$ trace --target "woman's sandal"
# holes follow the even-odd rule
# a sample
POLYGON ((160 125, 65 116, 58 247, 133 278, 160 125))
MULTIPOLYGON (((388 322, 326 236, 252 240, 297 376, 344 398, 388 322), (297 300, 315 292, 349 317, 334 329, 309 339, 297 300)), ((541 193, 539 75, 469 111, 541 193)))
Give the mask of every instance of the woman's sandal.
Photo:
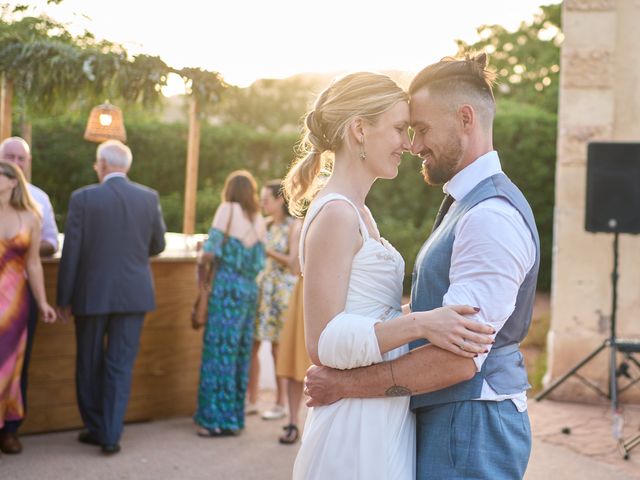
POLYGON ((279 438, 279 443, 284 444, 293 444, 297 442, 299 437, 299 431, 296 425, 290 424, 282 428, 286 433, 279 438))
POLYGON ((199 427, 197 431, 197 435, 201 437, 216 437, 235 436, 238 434, 236 431, 229 429, 224 429, 216 428, 210 429, 203 427, 199 427))

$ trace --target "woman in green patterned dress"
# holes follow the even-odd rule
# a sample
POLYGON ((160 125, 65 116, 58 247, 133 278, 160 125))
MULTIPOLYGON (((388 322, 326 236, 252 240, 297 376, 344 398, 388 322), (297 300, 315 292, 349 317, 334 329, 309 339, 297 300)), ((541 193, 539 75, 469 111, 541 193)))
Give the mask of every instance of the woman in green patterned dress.
POLYGON ((218 259, 219 265, 209 299, 208 319, 204 330, 203 347, 197 410, 193 420, 199 425, 198 435, 207 437, 237 434, 244 426, 244 405, 258 296, 256 277, 263 267, 265 255, 264 247, 265 223, 259 211, 256 182, 248 171, 235 171, 227 177, 222 193, 222 202, 215 214, 208 238, 199 259, 199 266, 205 265, 214 258, 218 259))
MULTIPOLYGON (((293 264, 299 261, 293 252, 298 250, 290 248, 292 239, 293 227, 299 220, 289 216, 288 207, 282 194, 282 184, 280 180, 273 180, 264 185, 261 192, 261 201, 263 212, 269 216, 265 244, 267 258, 265 268, 260 277, 260 296, 251 365, 251 374, 248 411, 255 411, 255 404, 257 397, 259 371, 258 350, 262 341, 270 341, 274 365, 277 359, 279 338, 293 289, 297 281, 297 277, 292 271, 293 264)), ((286 391, 286 379, 276 377, 277 394, 275 407, 262 413, 262 418, 269 420, 283 418, 286 414, 284 406, 286 391)))

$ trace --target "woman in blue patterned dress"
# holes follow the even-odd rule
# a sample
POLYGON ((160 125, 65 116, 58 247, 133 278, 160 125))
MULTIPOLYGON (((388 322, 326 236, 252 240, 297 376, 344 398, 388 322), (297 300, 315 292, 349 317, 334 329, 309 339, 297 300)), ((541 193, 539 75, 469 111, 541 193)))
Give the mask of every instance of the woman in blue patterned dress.
MULTIPOLYGON (((277 360, 279 339, 293 289, 297 281, 297 277, 292 270, 298 263, 297 249, 290 248, 295 230, 294 226, 300 226, 301 221, 290 216, 282 191, 282 184, 280 180, 272 180, 264 185, 260 195, 263 212, 268 215, 265 245, 266 255, 265 268, 259 279, 260 295, 252 357, 249 390, 249 404, 246 412, 256 412, 255 404, 257 399, 259 371, 258 351, 262 341, 270 341, 274 365, 277 360)), ((276 377, 276 405, 262 414, 262 419, 269 420, 283 418, 286 414, 284 406, 286 391, 286 379, 276 377)))
POLYGON ((244 426, 244 402, 248 379, 249 367, 258 297, 256 277, 263 267, 265 258, 264 239, 266 230, 264 221, 259 211, 256 182, 248 171, 235 171, 227 177, 222 193, 222 202, 215 214, 208 238, 199 259, 199 266, 206 264, 214 258, 218 258, 219 264, 209 300, 208 320, 204 332, 197 411, 194 418, 199 427, 198 435, 207 437, 237 434, 244 426))

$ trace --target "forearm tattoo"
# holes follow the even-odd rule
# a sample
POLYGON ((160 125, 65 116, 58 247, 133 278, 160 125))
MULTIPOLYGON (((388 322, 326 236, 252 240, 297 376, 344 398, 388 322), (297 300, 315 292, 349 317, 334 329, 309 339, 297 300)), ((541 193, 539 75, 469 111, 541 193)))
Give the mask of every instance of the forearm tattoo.
POLYGON ((394 377, 393 370, 393 365, 392 367, 393 362, 388 362, 390 367, 391 374, 393 385, 385 390, 385 396, 389 397, 408 396, 412 393, 410 389, 404 386, 397 385, 394 377))
POLYGON ((394 385, 386 389, 385 394, 385 396, 389 397, 410 396, 411 394, 411 390, 406 387, 394 385))

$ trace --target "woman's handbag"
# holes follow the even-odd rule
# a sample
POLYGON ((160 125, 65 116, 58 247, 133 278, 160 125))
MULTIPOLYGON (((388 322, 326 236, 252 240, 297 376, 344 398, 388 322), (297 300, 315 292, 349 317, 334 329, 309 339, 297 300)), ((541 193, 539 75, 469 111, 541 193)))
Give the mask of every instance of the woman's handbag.
MULTIPOLYGON (((198 264, 198 292, 191 313, 191 325, 194 330, 198 330, 205 325, 207 320, 209 299, 213 283, 220 262, 220 258, 214 256, 212 260, 208 263, 198 264)), ((229 235, 233 211, 233 209, 230 214, 223 240, 221 246, 221 251, 227 242, 229 235)))

